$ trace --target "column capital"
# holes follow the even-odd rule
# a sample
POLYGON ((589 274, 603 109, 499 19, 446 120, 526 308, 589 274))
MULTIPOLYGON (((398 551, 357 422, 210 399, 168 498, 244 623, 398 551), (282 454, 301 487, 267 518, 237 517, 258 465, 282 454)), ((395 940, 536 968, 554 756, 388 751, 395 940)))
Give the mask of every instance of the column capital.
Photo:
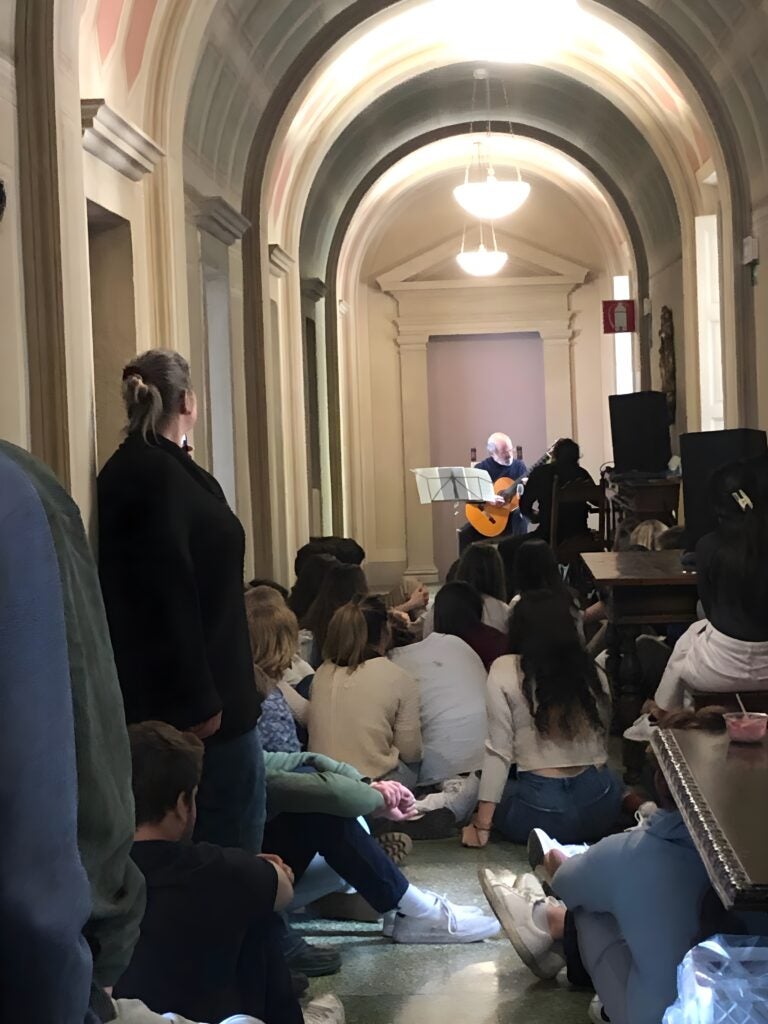
POLYGON ((81 100, 82 145, 84 149, 132 181, 140 181, 146 174, 150 173, 165 154, 163 150, 149 136, 108 106, 103 98, 81 100))
POLYGON ((400 328, 395 339, 396 343, 401 350, 414 351, 426 351, 429 341, 429 335, 422 333, 415 333, 404 332, 400 328))
POLYGON ((294 258, 277 244, 269 244, 269 264, 270 274, 279 279, 285 278, 296 262, 294 258))
POLYGON ((549 334, 547 335, 542 335, 542 342, 545 347, 550 348, 565 347, 569 346, 573 339, 570 334, 562 335, 549 334))
POLYGON ((216 238, 229 247, 239 240, 250 226, 248 219, 221 196, 198 197, 194 202, 197 210, 195 219, 199 228, 216 238))
POLYGON ((301 291, 303 296, 312 302, 317 303, 326 297, 327 291, 326 284, 319 278, 315 277, 313 278, 302 278, 301 283, 301 291))

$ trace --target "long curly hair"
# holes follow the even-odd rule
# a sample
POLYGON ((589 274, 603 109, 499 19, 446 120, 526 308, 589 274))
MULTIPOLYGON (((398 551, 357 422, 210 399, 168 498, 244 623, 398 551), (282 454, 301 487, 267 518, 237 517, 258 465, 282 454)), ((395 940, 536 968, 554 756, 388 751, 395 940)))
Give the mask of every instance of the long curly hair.
POLYGON ((561 594, 546 589, 526 592, 512 611, 509 630, 510 649, 520 653, 523 676, 522 688, 538 733, 552 739, 560 738, 570 740, 589 731, 604 733, 609 701, 602 687, 595 664, 582 646, 571 610, 561 594))

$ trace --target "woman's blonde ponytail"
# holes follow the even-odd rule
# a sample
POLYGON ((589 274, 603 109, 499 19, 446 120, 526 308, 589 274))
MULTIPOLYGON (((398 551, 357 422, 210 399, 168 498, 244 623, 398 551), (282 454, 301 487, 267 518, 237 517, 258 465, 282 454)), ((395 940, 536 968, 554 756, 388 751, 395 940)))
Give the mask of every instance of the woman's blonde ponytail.
POLYGON ((170 418, 181 413, 186 394, 192 391, 189 364, 177 351, 157 349, 144 352, 123 369, 122 395, 128 417, 127 434, 140 433, 145 441, 152 435, 159 433, 170 418))
POLYGON ((358 602, 345 604, 335 612, 330 622, 323 651, 323 658, 343 667, 347 667, 354 671, 364 661, 368 645, 368 624, 358 602))

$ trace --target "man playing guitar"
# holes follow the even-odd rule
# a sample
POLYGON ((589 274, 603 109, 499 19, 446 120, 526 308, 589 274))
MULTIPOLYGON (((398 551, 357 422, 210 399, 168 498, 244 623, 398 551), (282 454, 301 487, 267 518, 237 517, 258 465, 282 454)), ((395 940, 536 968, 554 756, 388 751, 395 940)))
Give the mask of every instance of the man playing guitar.
MULTIPOLYGON (((488 458, 476 464, 475 468, 487 471, 493 483, 503 477, 513 479, 516 485, 528 476, 528 468, 522 460, 516 458, 512 442, 507 434, 496 432, 489 437, 487 444, 488 458)), ((466 523, 459 531, 459 554, 472 543, 486 539, 470 523, 466 523)), ((503 536, 507 536, 526 533, 528 529, 528 521, 516 510, 509 518, 503 536)), ((512 497, 510 492, 506 497, 512 497)))

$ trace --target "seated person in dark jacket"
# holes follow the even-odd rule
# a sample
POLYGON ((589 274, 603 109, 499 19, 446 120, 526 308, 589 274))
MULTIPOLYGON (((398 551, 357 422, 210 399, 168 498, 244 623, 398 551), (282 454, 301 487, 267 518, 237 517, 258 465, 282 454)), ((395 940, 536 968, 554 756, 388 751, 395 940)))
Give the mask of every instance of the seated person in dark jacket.
POLYGON ((138 998, 159 1012, 171 1009, 195 1020, 216 1021, 234 1014, 250 1014, 269 1024, 302 1024, 302 1011, 292 991, 290 975, 275 937, 280 927, 276 911, 288 905, 293 893, 292 874, 280 859, 254 855, 242 850, 189 842, 196 816, 195 797, 202 770, 204 746, 194 734, 181 733, 165 723, 153 722, 130 726, 137 828, 132 854, 147 882, 147 907, 132 962, 116 987, 116 997, 138 998))
MULTIPOLYGON (((561 490, 575 483, 593 483, 590 474, 579 465, 580 452, 577 443, 570 439, 559 439, 552 450, 552 461, 537 467, 530 473, 520 504, 520 513, 537 524, 537 528, 527 535, 505 539, 498 548, 506 565, 513 565, 517 547, 528 539, 541 539, 549 543, 552 512, 552 497, 555 477, 561 490)), ((588 534, 588 506, 586 501, 561 503, 558 511, 557 541, 560 545, 565 541, 588 534)), ((514 581, 509 581, 515 590, 514 581)))

